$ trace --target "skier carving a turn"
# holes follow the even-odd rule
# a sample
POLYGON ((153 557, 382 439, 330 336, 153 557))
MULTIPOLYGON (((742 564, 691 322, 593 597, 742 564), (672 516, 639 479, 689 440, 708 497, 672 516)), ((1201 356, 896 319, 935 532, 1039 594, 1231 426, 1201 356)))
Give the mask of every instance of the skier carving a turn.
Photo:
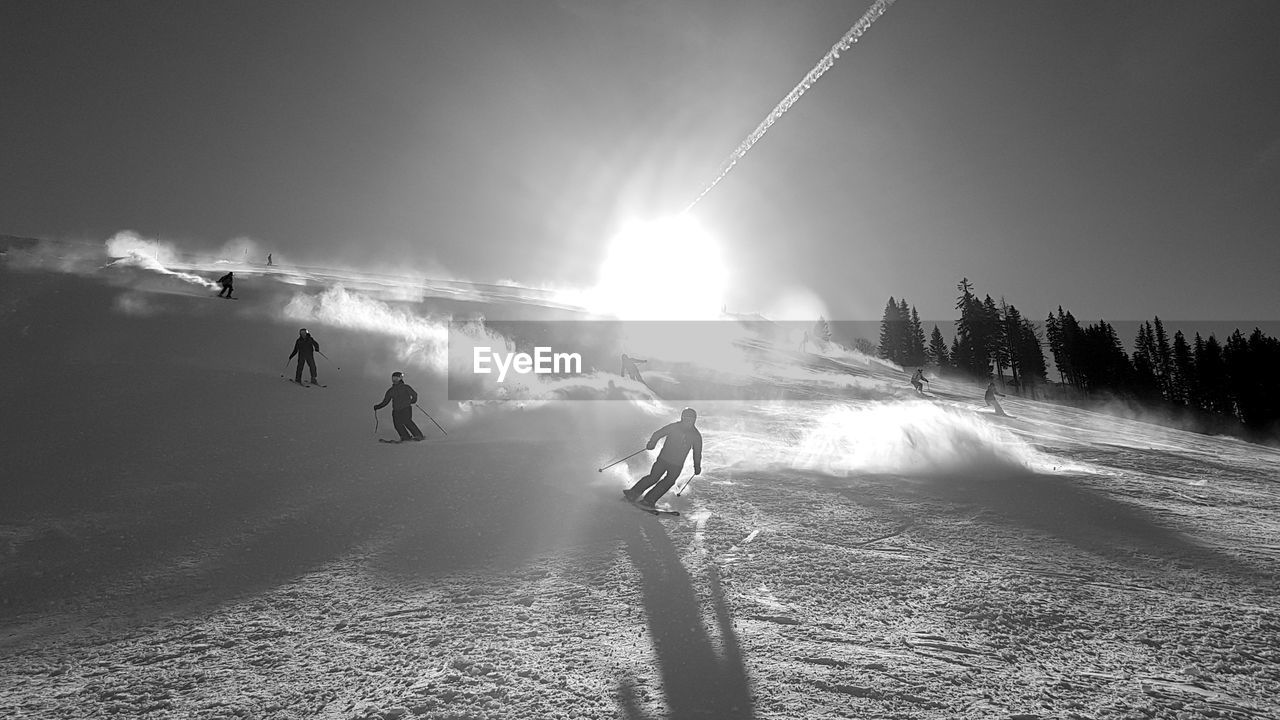
POLYGON ((684 408, 679 421, 668 424, 653 433, 646 447, 651 450, 655 449, 659 440, 665 438, 663 447, 649 474, 642 478, 630 488, 623 491, 624 497, 643 507, 652 509, 662 496, 671 489, 681 473, 688 454, 693 450, 694 476, 701 474, 702 435, 695 425, 697 414, 692 408, 684 408))
POLYGON ((392 384, 387 390, 382 401, 372 406, 375 412, 390 403, 392 404, 392 418, 394 427, 399 436, 399 442, 412 441, 422 441, 425 437, 412 418, 413 412, 413 405, 417 402, 418 396, 415 390, 404 382, 403 372, 397 371, 392 373, 391 380, 392 384))

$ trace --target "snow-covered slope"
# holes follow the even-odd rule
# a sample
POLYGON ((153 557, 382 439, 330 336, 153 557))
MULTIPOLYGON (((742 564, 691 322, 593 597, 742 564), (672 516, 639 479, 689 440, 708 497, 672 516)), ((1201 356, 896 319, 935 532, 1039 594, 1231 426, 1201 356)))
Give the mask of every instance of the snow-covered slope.
MULTIPOLYGON (((243 272, 236 303, 214 298, 197 266, 39 262, 0 268, 0 717, 861 718, 1274 717, 1280 714, 1277 452, 1010 397, 1004 419, 983 409, 980 388, 938 380, 927 398, 915 397, 903 375, 866 359, 768 352, 748 381, 788 399, 699 402, 706 471, 669 504, 684 515, 656 519, 617 500, 619 490, 648 469, 649 453, 600 473, 596 469, 643 446, 650 432, 679 415, 679 404, 643 400, 643 388, 618 381, 637 401, 456 402, 445 399, 440 325, 455 313, 564 317, 561 304, 515 287, 456 295, 428 282, 360 281, 338 271, 243 272), (390 415, 372 413, 394 369, 404 369, 447 436, 418 413, 428 442, 388 446, 390 415), (301 388, 281 378, 298 326, 321 342, 320 388, 301 388)), ((722 371, 673 363, 667 385, 691 387, 722 371)))

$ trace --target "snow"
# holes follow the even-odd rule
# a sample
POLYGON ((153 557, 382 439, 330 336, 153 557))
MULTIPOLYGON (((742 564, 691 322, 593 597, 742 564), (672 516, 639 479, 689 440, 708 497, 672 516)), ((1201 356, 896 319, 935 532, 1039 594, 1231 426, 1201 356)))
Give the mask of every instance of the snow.
MULTIPOLYGON (((0 717, 295 718, 1280 718, 1279 492, 1275 449, 1010 397, 1003 403, 1012 418, 995 418, 982 405, 982 386, 935 380, 930 397, 917 397, 902 375, 875 363, 798 361, 765 377, 813 399, 698 403, 706 472, 668 502, 682 517, 650 517, 619 500, 620 489, 649 468, 651 452, 598 474, 598 468, 637 449, 684 404, 572 401, 450 404, 429 347, 433 324, 464 303, 484 303, 485 314, 561 309, 514 286, 479 294, 463 286, 352 284, 350 273, 236 268, 239 303, 224 303, 182 276, 196 267, 60 262, 45 270, 11 262, 0 273, 0 717), (371 412, 394 369, 404 369, 446 437, 418 413, 428 443, 377 444, 371 412), (302 389, 280 379, 298 327, 307 326, 331 360, 317 358, 324 388, 302 389)), ((393 434, 384 410, 377 434, 393 434)))

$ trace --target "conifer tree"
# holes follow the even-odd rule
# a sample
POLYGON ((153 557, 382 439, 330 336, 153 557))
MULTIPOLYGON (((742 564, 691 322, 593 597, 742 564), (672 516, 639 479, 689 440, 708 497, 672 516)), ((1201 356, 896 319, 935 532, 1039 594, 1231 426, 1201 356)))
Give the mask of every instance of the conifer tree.
POLYGON ((1020 388, 1030 389, 1046 381, 1046 366, 1038 328, 1035 324, 1025 319, 1014 305, 1006 303, 1002 300, 1002 321, 1005 352, 1015 385, 1020 388))
POLYGON ((1254 380, 1254 374, 1251 370, 1251 360, 1248 343, 1237 327, 1223 346, 1223 362, 1226 393, 1231 399, 1237 415, 1241 421, 1247 423, 1256 416, 1254 400, 1258 395, 1258 387, 1254 380))
POLYGON ((944 339, 937 325, 935 324, 931 334, 928 348, 926 352, 928 361, 940 369, 949 369, 951 366, 950 354, 944 339))
POLYGON ((1000 334, 1003 355, 1011 372, 1014 385, 1020 387, 1022 382, 1019 349, 1019 344, 1022 340, 1023 324, 1023 319, 1016 307, 1008 303, 1002 297, 1000 307, 1000 325, 1002 329, 1000 334))
POLYGON ((810 338, 819 350, 825 350, 831 341, 832 334, 828 323, 823 316, 819 316, 818 320, 814 324, 810 331, 810 338))
POLYGON ((1086 327, 1080 337, 1079 344, 1071 353, 1073 368, 1079 384, 1087 393, 1121 392, 1132 378, 1132 367, 1114 327, 1103 319, 1086 327))
MULTIPOLYGON (((1050 312, 1046 319, 1045 330, 1049 348, 1059 375, 1059 383, 1067 383, 1064 364, 1066 359, 1062 342, 1062 333, 1058 317, 1054 313, 1050 312)), ((1062 309, 1059 305, 1058 315, 1062 315, 1062 309)))
POLYGON ((1239 420, 1247 427, 1255 431, 1280 430, 1280 380, 1276 376, 1275 368, 1280 367, 1280 340, 1268 337, 1255 327, 1247 340, 1238 328, 1228 340, 1224 349, 1224 363, 1230 391, 1239 420))
POLYGON ((1057 340, 1055 349, 1051 341, 1051 350, 1060 375, 1067 384, 1079 391, 1085 391, 1085 356, 1084 332, 1072 314, 1059 306, 1053 326, 1056 330, 1057 340))
POLYGON ((900 352, 903 344, 902 339, 905 333, 906 318, 901 315, 899 303, 890 295, 885 307, 881 325, 878 354, 880 358, 901 364, 900 352))
POLYGON ((1199 333, 1196 334, 1195 361, 1197 376, 1197 382, 1201 409, 1222 414, 1234 414, 1234 407, 1228 395, 1226 370, 1222 355, 1221 346, 1212 333, 1207 340, 1201 340, 1199 333))
POLYGON ((1249 362, 1247 369, 1251 379, 1248 386, 1253 394, 1249 401, 1250 407, 1250 416, 1244 420, 1251 429, 1262 432, 1272 439, 1280 437, 1280 377, 1275 370, 1280 367, 1280 340, 1265 335, 1260 329, 1255 327, 1248 340, 1249 362))
POLYGON ((1001 311, 990 295, 986 295, 982 307, 982 313, 983 321, 982 325, 984 338, 981 344, 985 351, 986 367, 994 365, 1000 382, 1004 384, 1004 370, 1009 367, 1010 360, 1005 337, 1005 327, 1002 321, 1001 311))
POLYGON ((1023 320, 1017 350, 1017 360, 1020 372, 1019 382, 1030 391, 1036 385, 1047 383, 1047 371, 1039 329, 1034 323, 1028 320, 1023 320))
POLYGON ((1156 371, 1162 395, 1166 400, 1173 401, 1173 395, 1172 387, 1173 381, 1173 355, 1169 338, 1160 319, 1157 315, 1154 319, 1154 334, 1156 349, 1156 355, 1155 359, 1156 371))
POLYGON ((906 364, 910 366, 919 367, 924 365, 926 357, 925 337, 919 315, 914 304, 910 310, 910 318, 908 323, 909 331, 909 354, 906 364))
POLYGON ((1173 377, 1170 384, 1171 399, 1175 404, 1195 407, 1199 406, 1197 393, 1195 387, 1196 372, 1192 350, 1181 330, 1175 332, 1172 351, 1173 377))
POLYGON ((901 332, 898 338, 899 344, 896 362, 905 367, 910 364, 912 351, 911 343, 912 339, 910 319, 910 308, 905 298, 899 298, 898 316, 902 322, 901 332))
POLYGON ((1135 341, 1135 349, 1132 356, 1133 380, 1127 391, 1144 402, 1150 403, 1161 396, 1157 374, 1158 356, 1154 331, 1150 322, 1144 322, 1139 327, 1139 331, 1135 341))
POLYGON ((956 331, 952 352, 952 364, 959 370, 976 378, 989 378, 989 348, 987 344, 989 335, 985 332, 986 314, 982 303, 974 294, 972 285, 965 277, 957 287, 961 294, 957 299, 956 308, 961 313, 956 325, 956 331))

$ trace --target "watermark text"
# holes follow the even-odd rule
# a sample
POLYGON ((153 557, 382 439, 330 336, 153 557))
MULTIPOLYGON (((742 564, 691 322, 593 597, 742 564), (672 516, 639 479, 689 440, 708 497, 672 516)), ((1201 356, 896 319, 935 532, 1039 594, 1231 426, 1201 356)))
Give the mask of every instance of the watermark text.
POLYGON ((504 382, 508 372, 513 371, 518 374, 582 374, 582 359, 579 353, 554 352, 551 347, 534 347, 534 353, 514 352, 509 353, 495 352, 491 347, 475 347, 473 351, 473 373, 478 374, 493 374, 496 370, 498 383, 504 382))

